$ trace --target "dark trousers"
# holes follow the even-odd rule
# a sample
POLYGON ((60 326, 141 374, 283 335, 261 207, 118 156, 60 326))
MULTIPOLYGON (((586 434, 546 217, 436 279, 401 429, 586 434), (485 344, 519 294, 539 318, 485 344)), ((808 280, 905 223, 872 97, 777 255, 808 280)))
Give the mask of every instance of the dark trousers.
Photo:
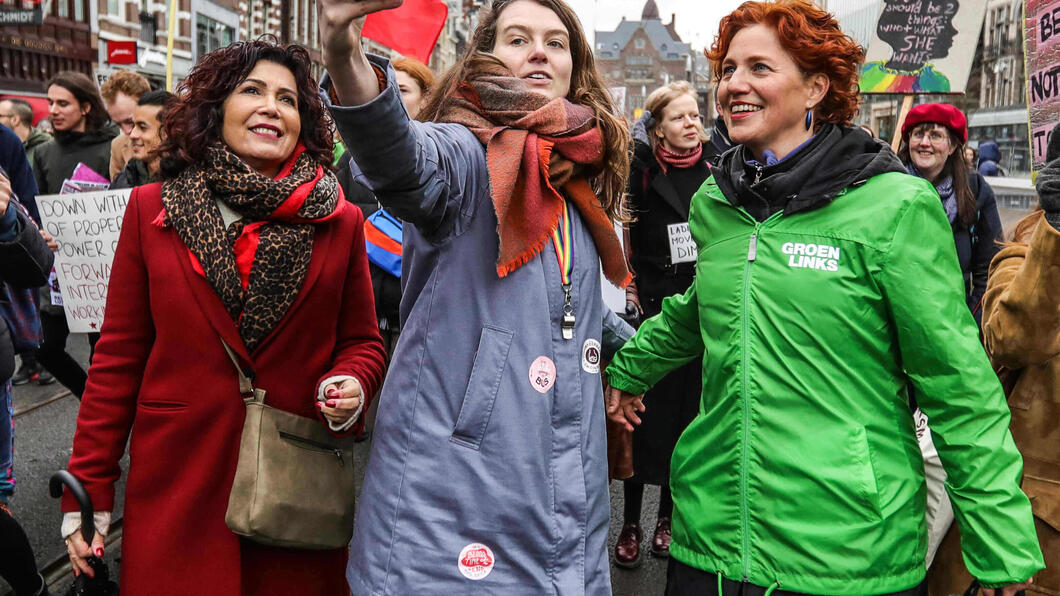
MULTIPOLYGON (((697 569, 679 562, 671 556, 668 566, 665 596, 763 596, 769 588, 722 578, 722 593, 718 595, 718 574, 697 569)), ((882 596, 927 596, 926 581, 911 589, 882 596)), ((777 588, 770 596, 814 596, 785 590, 777 588)))
POLYGON ((37 594, 42 586, 42 580, 37 570, 31 546, 25 533, 19 524, 4 508, 0 506, 0 577, 7 581, 13 589, 16 596, 25 596, 37 594))
MULTIPOLYGON (((83 394, 88 373, 66 352, 66 344, 70 331, 64 313, 41 312, 41 321, 44 334, 44 339, 37 354, 37 359, 58 381, 69 389, 79 400, 83 394)), ((99 339, 99 333, 88 333, 89 347, 94 349, 95 342, 99 339)))

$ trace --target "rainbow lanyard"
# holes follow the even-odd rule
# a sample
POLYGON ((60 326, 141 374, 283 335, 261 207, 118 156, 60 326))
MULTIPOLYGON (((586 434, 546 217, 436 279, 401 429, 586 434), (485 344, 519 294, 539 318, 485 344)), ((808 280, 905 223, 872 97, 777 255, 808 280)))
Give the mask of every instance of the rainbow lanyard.
POLYGON ((571 286, 571 276, 573 269, 573 238, 568 204, 565 200, 561 203, 563 207, 557 227, 553 232, 553 241, 555 246, 558 264, 560 270, 561 282, 564 292, 564 311, 561 328, 563 339, 570 340, 574 338, 575 318, 572 305, 571 286))

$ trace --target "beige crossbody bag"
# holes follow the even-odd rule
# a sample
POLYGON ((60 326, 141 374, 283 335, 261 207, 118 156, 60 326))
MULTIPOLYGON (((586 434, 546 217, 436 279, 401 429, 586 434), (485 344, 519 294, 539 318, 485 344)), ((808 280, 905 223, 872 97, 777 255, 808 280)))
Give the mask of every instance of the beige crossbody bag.
POLYGON ((265 391, 254 387, 231 348, 221 340, 239 376, 239 389, 246 407, 246 416, 242 432, 237 466, 225 518, 226 525, 236 534, 266 545, 299 549, 334 549, 346 547, 352 534, 356 495, 352 447, 354 438, 336 436, 328 432, 319 421, 280 410, 265 404, 265 391))

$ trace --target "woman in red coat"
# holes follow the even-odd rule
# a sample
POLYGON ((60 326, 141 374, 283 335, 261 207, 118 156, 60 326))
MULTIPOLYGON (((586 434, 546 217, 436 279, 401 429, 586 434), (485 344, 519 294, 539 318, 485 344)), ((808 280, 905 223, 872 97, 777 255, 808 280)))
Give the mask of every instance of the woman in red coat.
MULTIPOLYGON (((266 390, 270 405, 306 417, 317 417, 335 432, 356 432, 364 400, 375 393, 382 376, 384 353, 376 325, 360 210, 348 207, 329 168, 333 146, 306 50, 259 40, 234 44, 205 56, 182 86, 181 101, 166 117, 163 168, 167 181, 133 190, 114 257, 106 315, 78 419, 69 471, 82 481, 98 512, 97 525, 105 533, 127 439, 130 455, 125 499, 121 589, 123 594, 184 595, 345 594, 345 550, 304 551, 269 547, 243 540, 228 529, 224 520, 236 465, 244 412, 235 370, 223 347, 222 338, 256 372, 255 386, 266 390)), ((84 558, 103 549, 101 536, 89 547, 80 537, 76 515, 67 515, 62 528, 76 572, 90 573, 84 558)), ((68 494, 63 511, 77 510, 68 494)))

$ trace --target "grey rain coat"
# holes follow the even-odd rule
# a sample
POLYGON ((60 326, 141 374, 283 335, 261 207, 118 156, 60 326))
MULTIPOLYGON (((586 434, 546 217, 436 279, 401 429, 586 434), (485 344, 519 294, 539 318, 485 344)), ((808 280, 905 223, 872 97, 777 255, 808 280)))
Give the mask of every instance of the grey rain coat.
POLYGON ((484 147, 464 125, 410 122, 388 61, 372 57, 373 63, 388 71, 388 88, 362 107, 337 107, 322 93, 350 154, 355 179, 373 189, 381 203, 404 221, 402 331, 381 396, 370 458, 358 507, 347 577, 355 596, 429 594, 502 594, 506 596, 556 594, 611 594, 607 548, 609 509, 604 406, 599 370, 602 333, 608 330, 605 354, 627 340, 633 331, 603 305, 599 259, 589 232, 572 207, 574 245, 573 302, 576 319, 574 340, 563 340, 560 325, 564 297, 555 250, 551 243, 536 257, 503 279, 497 276, 498 240, 484 147), (554 363, 554 376, 532 366, 546 361, 554 363))

